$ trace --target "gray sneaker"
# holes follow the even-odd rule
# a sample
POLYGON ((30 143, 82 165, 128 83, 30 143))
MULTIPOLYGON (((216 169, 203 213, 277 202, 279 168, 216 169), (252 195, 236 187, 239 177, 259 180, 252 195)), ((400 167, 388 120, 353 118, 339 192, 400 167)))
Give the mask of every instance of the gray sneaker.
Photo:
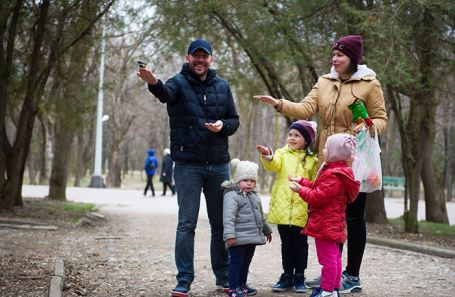
POLYGON ((321 278, 320 274, 319 276, 313 279, 307 280, 305 282, 306 286, 312 288, 316 288, 320 287, 321 278))
POLYGON ((343 294, 352 293, 360 293, 362 290, 362 288, 359 277, 355 277, 350 275, 346 272, 343 272, 342 277, 342 279, 340 285, 339 293, 343 294))

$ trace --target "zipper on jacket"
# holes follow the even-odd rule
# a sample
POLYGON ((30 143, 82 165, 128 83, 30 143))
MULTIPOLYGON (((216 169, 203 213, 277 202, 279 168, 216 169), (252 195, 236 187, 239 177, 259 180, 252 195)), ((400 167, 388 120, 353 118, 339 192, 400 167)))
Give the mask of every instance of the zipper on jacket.
MULTIPOLYGON (((289 220, 289 226, 292 226, 292 222, 294 201, 295 199, 294 200, 295 195, 299 195, 298 193, 295 193, 293 192, 290 197, 291 197, 291 206, 289 220)), ((297 176, 299 164, 301 163, 300 160, 301 155, 300 154, 297 150, 296 152, 298 161, 297 160, 295 169, 294 173, 294 176, 297 176)), ((301 199, 300 196, 297 198, 300 199, 301 199)))
POLYGON ((340 82, 340 87, 338 90, 338 94, 334 104, 333 103, 332 118, 332 123, 330 123, 330 128, 328 136, 333 135, 335 132, 335 124, 336 106, 339 99, 339 97, 341 93, 341 89, 344 83, 345 82, 340 82))

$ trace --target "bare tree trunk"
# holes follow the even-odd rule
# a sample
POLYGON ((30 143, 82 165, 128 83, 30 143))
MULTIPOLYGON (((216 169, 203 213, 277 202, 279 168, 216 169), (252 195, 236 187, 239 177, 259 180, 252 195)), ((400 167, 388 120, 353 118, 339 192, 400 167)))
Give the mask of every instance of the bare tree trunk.
POLYGON ((415 167, 409 166, 412 168, 405 168, 406 183, 405 196, 407 196, 409 200, 409 209, 405 208, 404 212, 405 232, 418 233, 418 206, 420 187, 420 173, 422 165, 420 164, 423 162, 418 162, 415 167))
POLYGON ((66 201, 66 184, 67 182, 71 157, 72 145, 74 137, 74 132, 72 132, 73 127, 63 118, 56 124, 57 130, 55 134, 55 153, 52 165, 49 187, 49 193, 48 197, 53 200, 66 201))
POLYGON ((53 124, 48 115, 42 113, 44 112, 38 112, 38 118, 40 122, 41 126, 42 136, 41 159, 41 166, 39 174, 39 184, 48 184, 49 174, 51 171, 53 155, 53 145, 52 147, 53 141, 53 124))
POLYGON ((381 189, 380 191, 375 191, 371 193, 367 194, 367 197, 365 213, 365 218, 366 222, 371 223, 385 224, 388 222, 385 209, 384 202, 384 193, 381 189))
POLYGON ((117 144, 113 144, 112 147, 111 156, 107 178, 107 183, 108 187, 121 187, 122 178, 121 175, 121 165, 120 152, 119 145, 117 144))
POLYGON ((80 185, 81 178, 83 177, 83 169, 84 171, 83 164, 83 150, 84 146, 83 141, 83 137, 82 133, 78 133, 76 137, 77 139, 76 163, 76 168, 74 184, 75 187, 79 187, 80 185))
POLYGON ((31 185, 35 185, 36 183, 36 172, 34 163, 35 163, 32 159, 31 161, 29 157, 27 161, 27 166, 28 172, 29 182, 31 185))
POLYGON ((438 178, 434 167, 433 160, 434 135, 434 131, 430 131, 430 135, 422 145, 425 146, 423 158, 423 164, 421 173, 425 196, 425 204, 426 220, 428 221, 448 224, 449 222, 446 205, 444 197, 444 185, 439 182, 443 179, 438 178))

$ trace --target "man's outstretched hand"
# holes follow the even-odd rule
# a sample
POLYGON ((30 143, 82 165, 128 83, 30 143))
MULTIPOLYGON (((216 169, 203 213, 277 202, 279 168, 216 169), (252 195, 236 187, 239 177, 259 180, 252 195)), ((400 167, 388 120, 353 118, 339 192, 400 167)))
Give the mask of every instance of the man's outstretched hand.
POLYGON ((149 84, 154 85, 156 85, 158 81, 158 79, 154 73, 152 71, 145 67, 144 68, 140 67, 138 68, 137 74, 140 78, 149 84))

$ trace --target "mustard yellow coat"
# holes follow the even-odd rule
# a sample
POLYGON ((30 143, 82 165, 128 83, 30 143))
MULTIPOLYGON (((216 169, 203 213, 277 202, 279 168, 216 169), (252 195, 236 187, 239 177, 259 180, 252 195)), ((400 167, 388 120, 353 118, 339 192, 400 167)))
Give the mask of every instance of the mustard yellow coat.
POLYGON ((304 164, 302 161, 305 155, 305 150, 292 150, 287 146, 276 150, 272 161, 267 161, 261 157, 261 162, 265 170, 275 172, 275 180, 272 189, 268 215, 267 220, 269 223, 283 225, 291 225, 301 227, 306 225, 308 218, 308 205, 299 197, 298 193, 293 192, 289 187, 288 175, 294 177, 298 176, 308 178, 306 179, 314 180, 317 174, 318 160, 316 156, 312 155, 307 156, 304 164))
MULTIPOLYGON (((299 119, 306 119, 317 113, 320 115, 320 129, 315 147, 315 151, 320 159, 322 159, 322 152, 328 136, 338 133, 352 133, 352 111, 347 107, 357 99, 362 100, 371 119, 380 135, 386 128, 388 121, 382 89, 374 71, 370 69, 365 65, 359 65, 358 70, 349 80, 341 81, 338 74, 332 69, 331 73, 321 76, 309 94, 300 102, 293 102, 282 99, 280 104, 277 109, 280 113, 299 119)), ((370 132, 374 136, 374 128, 370 132)))

